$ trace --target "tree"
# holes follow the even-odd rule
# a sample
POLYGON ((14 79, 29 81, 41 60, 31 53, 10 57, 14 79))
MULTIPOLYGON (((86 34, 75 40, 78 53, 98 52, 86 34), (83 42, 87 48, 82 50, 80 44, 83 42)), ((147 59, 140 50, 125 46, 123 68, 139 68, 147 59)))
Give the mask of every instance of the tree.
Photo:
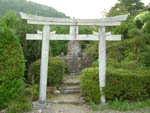
POLYGON ((24 80, 25 62, 23 52, 19 40, 16 35, 14 30, 12 29, 14 24, 17 21, 11 20, 12 23, 9 23, 9 13, 6 17, 2 18, 2 19, 0 22, 0 61, 0 108, 7 107, 11 101, 18 100, 20 99, 18 98, 23 98, 24 96, 24 80))
POLYGON ((141 0, 118 0, 118 4, 117 2, 114 7, 112 7, 107 15, 108 16, 114 16, 122 14, 128 14, 129 12, 130 15, 134 15, 135 14, 139 11, 141 11, 144 7, 144 3, 141 2, 141 0))
POLYGON ((150 11, 147 11, 143 12, 139 14, 135 17, 134 21, 139 29, 141 29, 146 33, 150 33, 150 11))

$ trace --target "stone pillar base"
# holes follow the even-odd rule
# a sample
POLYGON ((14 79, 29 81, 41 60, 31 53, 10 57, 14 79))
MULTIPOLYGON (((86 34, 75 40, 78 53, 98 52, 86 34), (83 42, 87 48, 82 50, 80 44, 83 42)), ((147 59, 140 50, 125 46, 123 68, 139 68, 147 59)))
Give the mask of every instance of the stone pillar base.
POLYGON ((50 104, 49 103, 41 104, 38 102, 33 102, 33 109, 38 110, 46 110, 50 109, 50 104))

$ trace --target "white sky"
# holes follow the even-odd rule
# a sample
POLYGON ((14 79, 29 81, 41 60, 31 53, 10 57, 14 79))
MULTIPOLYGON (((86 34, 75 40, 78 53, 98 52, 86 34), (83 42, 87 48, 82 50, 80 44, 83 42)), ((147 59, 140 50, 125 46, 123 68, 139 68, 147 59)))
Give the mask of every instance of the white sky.
MULTIPOLYGON (((114 6, 115 3, 117 3, 117 0, 29 0, 27 1, 32 1, 42 4, 50 6, 61 12, 65 13, 68 17, 69 16, 77 18, 82 18, 80 19, 87 18, 91 19, 94 18, 98 18, 102 17, 102 12, 105 10, 109 11, 109 9, 113 6, 114 6)), ((146 6, 149 2, 150 4, 150 0, 141 0, 146 6)))

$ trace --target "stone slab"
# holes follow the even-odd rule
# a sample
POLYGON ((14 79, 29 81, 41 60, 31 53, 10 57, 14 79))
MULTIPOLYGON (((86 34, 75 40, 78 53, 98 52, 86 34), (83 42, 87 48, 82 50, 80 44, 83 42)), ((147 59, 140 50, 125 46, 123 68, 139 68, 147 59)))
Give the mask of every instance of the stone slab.
POLYGON ((51 100, 49 100, 49 103, 56 104, 74 104, 78 105, 79 104, 83 104, 84 102, 80 95, 78 94, 71 94, 63 95, 63 94, 56 97, 51 100))
POLYGON ((50 110, 50 103, 41 104, 38 102, 34 102, 32 103, 33 105, 33 109, 36 110, 47 110, 45 109, 50 110))
POLYGON ((79 94, 80 92, 80 90, 63 90, 62 89, 61 94, 79 94))

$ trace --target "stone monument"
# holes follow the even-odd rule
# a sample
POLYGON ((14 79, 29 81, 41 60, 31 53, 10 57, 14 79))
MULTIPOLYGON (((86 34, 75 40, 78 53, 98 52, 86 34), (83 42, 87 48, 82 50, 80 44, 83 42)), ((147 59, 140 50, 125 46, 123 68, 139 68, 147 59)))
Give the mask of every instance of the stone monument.
POLYGON ((84 67, 89 67, 91 63, 86 56, 83 55, 81 49, 81 45, 79 40, 72 40, 70 41, 69 41, 67 49, 67 55, 65 56, 63 56, 63 58, 67 64, 68 66, 68 73, 71 75, 77 75, 81 73, 82 69, 86 68, 84 67))

